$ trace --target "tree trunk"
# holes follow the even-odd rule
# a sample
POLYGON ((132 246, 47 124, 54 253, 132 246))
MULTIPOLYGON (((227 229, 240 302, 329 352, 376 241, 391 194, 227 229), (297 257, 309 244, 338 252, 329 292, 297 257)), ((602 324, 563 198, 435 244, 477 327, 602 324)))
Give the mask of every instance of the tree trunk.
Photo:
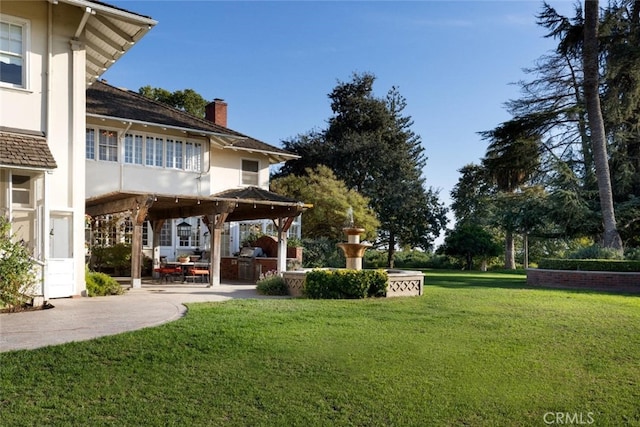
POLYGON ((507 230, 505 238, 505 269, 509 269, 513 270, 516 268, 515 263, 515 247, 513 233, 507 230))
POLYGON ((388 254, 387 263, 387 268, 391 269, 394 268, 395 248, 395 234, 392 232, 389 233, 389 238, 387 256, 388 254))
POLYGON ((598 34, 599 4, 598 0, 585 0, 584 46, 583 50, 584 74, 584 87, 586 106, 591 134, 591 142, 595 165, 604 230, 603 243, 604 247, 622 250, 622 242, 618 232, 615 217, 609 168, 604 125, 600 103, 599 88, 599 51, 598 34))

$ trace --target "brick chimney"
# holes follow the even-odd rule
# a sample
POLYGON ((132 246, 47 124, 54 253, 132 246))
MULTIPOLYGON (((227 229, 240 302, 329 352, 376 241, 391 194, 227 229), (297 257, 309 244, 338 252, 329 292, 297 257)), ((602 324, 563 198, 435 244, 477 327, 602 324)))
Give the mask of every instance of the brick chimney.
POLYGON ((212 102, 205 106, 205 118, 215 124, 220 126, 227 127, 227 103, 222 99, 217 98, 212 102))

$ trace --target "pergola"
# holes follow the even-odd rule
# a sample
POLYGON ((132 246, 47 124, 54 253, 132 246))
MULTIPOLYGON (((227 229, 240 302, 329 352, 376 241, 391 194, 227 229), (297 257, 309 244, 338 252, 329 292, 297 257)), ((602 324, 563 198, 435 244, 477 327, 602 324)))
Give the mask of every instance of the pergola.
POLYGON ((209 286, 220 285, 221 237, 223 224, 227 222, 260 219, 272 219, 278 232, 278 254, 277 269, 279 273, 286 270, 287 231, 296 217, 312 206, 257 187, 247 187, 236 189, 231 189, 211 196, 175 195, 123 192, 108 194, 86 200, 86 214, 93 216, 129 212, 134 226, 132 240, 131 275, 132 287, 141 288, 142 227, 145 220, 150 220, 153 231, 153 250, 154 266, 159 262, 159 241, 160 231, 164 222, 169 219, 193 217, 202 217, 211 235, 210 278, 209 286))

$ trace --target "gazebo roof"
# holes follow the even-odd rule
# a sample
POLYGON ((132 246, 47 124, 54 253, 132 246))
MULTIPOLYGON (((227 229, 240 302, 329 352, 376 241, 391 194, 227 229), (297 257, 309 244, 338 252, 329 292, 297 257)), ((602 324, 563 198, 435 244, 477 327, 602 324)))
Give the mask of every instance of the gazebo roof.
POLYGON ((136 210, 142 207, 147 207, 147 218, 151 220, 170 219, 207 215, 214 215, 222 213, 228 213, 227 221, 237 221, 294 217, 300 214, 312 206, 257 187, 247 187, 236 189, 231 189, 206 197, 165 195, 142 193, 113 193, 86 200, 86 213, 92 216, 103 215, 136 210))

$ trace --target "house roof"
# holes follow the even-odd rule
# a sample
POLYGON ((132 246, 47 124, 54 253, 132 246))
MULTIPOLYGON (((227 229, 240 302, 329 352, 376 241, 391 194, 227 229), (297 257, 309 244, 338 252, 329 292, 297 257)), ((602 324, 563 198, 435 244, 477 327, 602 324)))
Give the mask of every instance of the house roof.
POLYGON ((240 199, 244 201, 266 202, 289 203, 298 203, 298 201, 258 187, 251 186, 247 187, 227 190, 213 195, 212 197, 218 200, 233 200, 240 199))
POLYGON ((47 140, 42 133, 36 133, 22 130, 0 127, 0 166, 9 167, 15 167, 39 169, 53 169, 57 167, 56 162, 48 146, 47 140))
POLYGON ((202 133, 215 136, 225 149, 239 150, 264 153, 271 156, 273 163, 278 163, 299 157, 289 152, 233 130, 213 123, 162 103, 155 101, 129 90, 117 88, 102 81, 97 81, 87 89, 86 111, 88 115, 137 122, 147 124, 172 127, 197 133, 202 133))
POLYGON ((56 2, 65 3, 82 9, 83 15, 77 24, 75 38, 80 38, 80 34, 84 34, 84 43, 86 51, 86 81, 88 86, 98 78, 114 63, 147 33, 158 22, 149 17, 142 15, 99 1, 77 0, 57 0, 56 2))

